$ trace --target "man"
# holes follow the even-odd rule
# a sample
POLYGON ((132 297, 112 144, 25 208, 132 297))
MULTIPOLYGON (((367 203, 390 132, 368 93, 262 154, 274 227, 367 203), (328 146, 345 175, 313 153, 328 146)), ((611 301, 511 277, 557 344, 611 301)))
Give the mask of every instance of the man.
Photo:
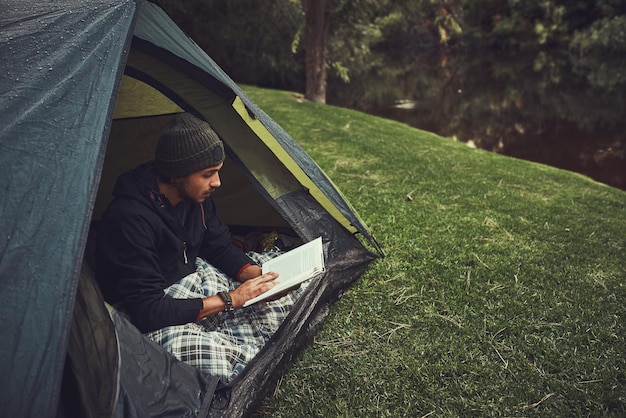
POLYGON ((164 346, 176 357, 226 381, 238 374, 279 327, 298 294, 294 292, 278 300, 242 308, 245 302, 272 288, 277 275, 273 272, 263 275, 257 263, 268 259, 272 255, 251 253, 247 255, 232 243, 229 230, 220 220, 211 195, 221 184, 219 172, 224 163, 224 145, 209 124, 187 113, 178 115, 159 138, 153 162, 143 164, 119 178, 113 192, 115 197, 103 216, 98 229, 96 257, 98 279, 106 300, 128 314, 132 322, 150 338, 164 346))

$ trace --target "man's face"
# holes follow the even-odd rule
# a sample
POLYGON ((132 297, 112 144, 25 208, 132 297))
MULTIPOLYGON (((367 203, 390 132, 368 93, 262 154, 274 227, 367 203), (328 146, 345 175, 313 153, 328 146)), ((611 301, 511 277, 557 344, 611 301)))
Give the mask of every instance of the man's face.
POLYGON ((211 195, 221 184, 219 173, 224 163, 219 164, 190 174, 188 176, 176 179, 174 184, 181 198, 195 201, 201 203, 211 195))

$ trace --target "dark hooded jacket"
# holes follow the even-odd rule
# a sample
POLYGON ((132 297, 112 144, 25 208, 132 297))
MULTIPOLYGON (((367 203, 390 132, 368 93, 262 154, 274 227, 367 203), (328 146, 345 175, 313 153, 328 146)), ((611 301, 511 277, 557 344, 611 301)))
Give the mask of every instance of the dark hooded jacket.
POLYGON ((144 333, 168 326, 194 322, 202 308, 202 299, 174 299, 164 294, 164 289, 196 270, 195 259, 199 256, 231 277, 236 279, 240 270, 248 263, 253 263, 240 249, 233 245, 228 227, 219 218, 213 200, 209 197, 202 204, 190 201, 182 201, 174 208, 158 188, 153 163, 146 163, 120 176, 114 188, 114 199, 105 212, 98 227, 96 254, 96 276, 106 300, 129 314, 133 323, 144 333))

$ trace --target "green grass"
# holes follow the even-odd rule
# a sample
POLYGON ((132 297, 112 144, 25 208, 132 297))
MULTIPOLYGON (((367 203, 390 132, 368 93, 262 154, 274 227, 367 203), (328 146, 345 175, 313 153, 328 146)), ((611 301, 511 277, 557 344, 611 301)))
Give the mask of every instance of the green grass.
POLYGON ((332 309, 314 343, 301 354, 258 413, 278 417, 517 416, 624 416, 626 412, 626 193, 576 174, 475 149, 405 125, 345 109, 297 101, 291 93, 245 87, 252 98, 305 148, 356 208, 388 256, 376 261, 332 309))

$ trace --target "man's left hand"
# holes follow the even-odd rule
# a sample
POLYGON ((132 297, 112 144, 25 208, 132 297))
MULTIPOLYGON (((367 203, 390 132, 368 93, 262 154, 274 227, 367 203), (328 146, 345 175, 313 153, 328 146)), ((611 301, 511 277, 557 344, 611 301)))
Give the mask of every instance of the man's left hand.
POLYGON ((262 275, 261 267, 260 266, 251 264, 239 273, 238 281, 243 282, 253 278, 258 277, 262 275))

